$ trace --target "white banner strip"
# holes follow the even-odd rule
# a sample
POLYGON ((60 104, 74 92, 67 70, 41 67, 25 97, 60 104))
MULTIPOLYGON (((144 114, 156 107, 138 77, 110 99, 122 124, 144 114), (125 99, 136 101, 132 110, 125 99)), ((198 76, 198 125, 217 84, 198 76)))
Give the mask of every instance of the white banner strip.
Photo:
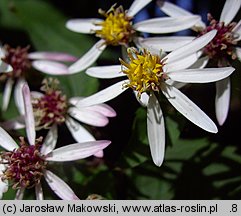
POLYGON ((51 200, 37 201, 12 201, 2 200, 0 203, 0 215, 34 216, 42 215, 47 216, 53 215, 64 216, 90 215, 107 216, 112 216, 116 215, 127 216, 143 215, 148 216, 209 216, 236 216, 241 215, 241 201, 233 200, 222 201, 220 200, 172 200, 174 201, 166 200, 95 200, 65 201, 55 201, 51 200))

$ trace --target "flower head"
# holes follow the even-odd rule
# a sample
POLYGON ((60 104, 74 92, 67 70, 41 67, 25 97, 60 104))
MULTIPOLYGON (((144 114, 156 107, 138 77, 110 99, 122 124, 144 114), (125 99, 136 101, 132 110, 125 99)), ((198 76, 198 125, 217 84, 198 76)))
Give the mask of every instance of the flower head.
POLYGON ((44 93, 41 97, 37 97, 32 100, 34 115, 35 115, 36 127, 39 128, 47 128, 55 124, 59 125, 65 122, 67 113, 68 107, 67 97, 62 92, 59 88, 59 81, 56 79, 50 78, 44 80, 41 89, 44 93))
POLYGON ((205 83, 214 82, 225 78, 231 74, 234 70, 234 67, 198 69, 186 69, 196 62, 199 56, 197 52, 209 43, 215 37, 217 30, 212 30, 182 47, 170 53, 164 57, 144 49, 138 50, 135 48, 130 48, 127 50, 129 58, 127 62, 120 60, 121 65, 111 66, 94 67, 87 70, 87 74, 100 78, 111 78, 121 76, 127 76, 128 79, 119 82, 95 94, 83 99, 78 102, 77 106, 88 106, 104 102, 113 99, 128 88, 132 88, 138 95, 137 99, 141 101, 141 103, 147 107, 147 129, 152 158, 156 165, 159 166, 163 163, 165 148, 165 136, 164 117, 158 99, 159 93, 162 93, 174 107, 178 111, 197 126, 209 132, 217 133, 217 128, 215 124, 204 112, 179 90, 175 88, 174 81, 188 83, 205 83))
POLYGON ((29 70, 33 67, 34 68, 47 74, 55 75, 59 75, 66 74, 67 69, 67 65, 60 63, 56 61, 72 62, 77 59, 73 56, 65 53, 53 52, 33 52, 29 53, 29 46, 23 48, 19 46, 16 49, 8 45, 4 45, 6 46, 0 47, 0 60, 1 66, 0 70, 1 74, 0 79, 6 81, 5 88, 3 93, 3 97, 2 110, 5 111, 8 107, 14 82, 16 81, 15 90, 14 95, 15 93, 15 102, 18 107, 18 98, 21 97, 22 92, 21 89, 29 70), (8 64, 12 67, 7 67, 8 64))
POLYGON ((48 170, 48 162, 59 162, 79 160, 95 154, 102 150, 110 144, 110 141, 106 140, 83 142, 72 144, 56 149, 54 149, 57 141, 56 136, 56 127, 52 127, 49 131, 45 139, 40 138, 36 139, 36 135, 34 119, 29 88, 28 88, 27 84, 23 84, 23 88, 25 111, 25 116, 27 141, 21 137, 19 146, 7 132, 0 127, 0 146, 7 150, 7 151, 0 153, 0 197, 2 197, 2 193, 6 192, 9 183, 12 185, 13 189, 17 189, 16 199, 23 199, 24 190, 35 186, 36 196, 37 199, 43 199, 43 191, 40 183, 43 176, 45 180, 46 180, 51 189, 62 199, 71 200, 78 199, 78 198, 69 186, 64 181, 48 170))
POLYGON ((1 174, 2 182, 6 180, 12 182, 9 184, 12 184, 14 189, 25 188, 30 188, 40 183, 40 181, 43 175, 43 171, 46 169, 47 161, 45 161, 44 155, 40 152, 40 148, 42 144, 43 138, 36 139, 35 145, 29 145, 26 140, 22 137, 20 137, 20 141, 19 148, 17 148, 12 151, 0 152, 1 163, 8 167, 4 171, 2 175, 1 174))
POLYGON ((9 77, 14 78, 18 78, 22 76, 26 71, 30 69, 31 65, 31 63, 28 57, 28 51, 30 47, 28 46, 27 46, 23 48, 19 46, 17 48, 13 48, 8 45, 5 45, 3 48, 5 52, 5 56, 2 59, 4 62, 12 66, 13 70, 11 73, 4 74, 7 75, 9 77))
POLYGON ((115 8, 115 6, 112 6, 111 9, 110 9, 106 12, 100 9, 99 12, 101 15, 105 17, 105 20, 99 23, 94 24, 101 27, 101 29, 95 31, 96 36, 101 38, 104 39, 106 44, 115 46, 118 45, 127 45, 131 40, 132 35, 136 32, 135 31, 132 26, 132 17, 128 16, 126 10, 125 12, 122 6, 115 8))
POLYGON ((218 66, 225 66, 230 64, 230 59, 234 60, 235 59, 237 58, 237 53, 236 55, 235 47, 237 44, 237 36, 233 31, 233 30, 237 24, 237 23, 234 22, 226 24, 223 22, 219 22, 214 19, 211 15, 212 14, 208 14, 208 19, 210 23, 205 29, 201 30, 200 35, 202 35, 214 29, 218 30, 217 31, 217 34, 210 43, 205 46, 203 51, 208 57, 216 62, 218 66))
POLYGON ((126 85, 126 87, 129 87, 136 91, 137 91, 139 96, 144 92, 148 92, 155 91, 159 92, 160 91, 162 82, 164 81, 166 77, 164 72, 163 71, 163 67, 165 63, 165 59, 161 59, 160 56, 156 55, 152 55, 150 52, 145 49, 143 49, 139 51, 137 49, 133 48, 129 48, 127 51, 130 62, 128 63, 120 59, 120 61, 124 69, 121 71, 125 74, 126 74, 129 79, 129 81, 126 85))

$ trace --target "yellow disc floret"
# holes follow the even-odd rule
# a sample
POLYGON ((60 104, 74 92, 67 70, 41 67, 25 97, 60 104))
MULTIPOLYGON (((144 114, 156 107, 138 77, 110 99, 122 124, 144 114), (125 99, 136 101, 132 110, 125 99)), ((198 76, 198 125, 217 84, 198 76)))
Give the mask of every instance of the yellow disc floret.
POLYGON ((157 55, 152 55, 150 52, 145 49, 139 51, 134 48, 129 48, 127 51, 130 60, 129 63, 125 62, 121 58, 120 61, 123 67, 122 72, 126 74, 129 79, 129 83, 126 84, 126 87, 129 87, 138 92, 138 96, 139 96, 144 92, 155 91, 159 91, 161 86, 161 83, 167 78, 165 73, 163 71, 164 61, 160 60, 162 59, 157 55))
POLYGON ((106 12, 101 10, 98 10, 100 14, 106 17, 104 21, 97 24, 95 25, 102 26, 101 30, 97 30, 95 31, 96 35, 97 36, 104 39, 106 44, 115 46, 120 45, 124 45, 128 44, 131 39, 131 38, 134 33, 134 31, 132 27, 132 17, 128 17, 122 6, 119 7, 115 9, 113 5, 110 10, 106 12))

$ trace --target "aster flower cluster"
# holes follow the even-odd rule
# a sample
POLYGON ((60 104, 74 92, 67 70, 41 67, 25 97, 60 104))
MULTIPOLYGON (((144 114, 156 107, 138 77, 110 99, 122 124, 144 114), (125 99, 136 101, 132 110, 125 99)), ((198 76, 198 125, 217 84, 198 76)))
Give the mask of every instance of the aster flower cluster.
MULTIPOLYGON (((2 118, 0 124, 0 197, 1 199, 11 186, 16 192, 15 199, 23 199, 27 190, 34 188, 36 199, 44 199, 45 193, 42 186, 44 181, 60 199, 71 200, 80 200, 79 191, 74 192, 68 184, 64 181, 68 176, 61 178, 54 174, 60 163, 72 161, 73 165, 78 163, 81 158, 84 165, 95 164, 94 168, 106 162, 105 148, 112 149, 114 144, 110 138, 103 133, 102 127, 112 127, 112 122, 119 113, 107 103, 129 89, 129 96, 137 100, 138 106, 146 112, 145 123, 146 130, 141 131, 146 136, 149 147, 145 154, 161 171, 165 161, 167 142, 166 128, 168 123, 167 118, 171 111, 174 117, 180 118, 179 113, 192 123, 208 133, 218 134, 218 128, 213 120, 185 94, 185 87, 200 86, 201 88, 209 83, 216 83, 215 111, 219 127, 223 125, 228 115, 231 93, 230 77, 235 70, 234 60, 241 59, 241 49, 237 46, 241 37, 240 22, 231 22, 241 7, 241 0, 226 0, 219 21, 208 13, 209 26, 205 24, 199 15, 193 14, 167 1, 157 0, 134 0, 129 9, 125 8, 117 3, 109 8, 99 9, 95 15, 101 18, 78 18, 68 20, 65 25, 67 32, 89 34, 99 39, 87 52, 79 57, 64 52, 54 51, 32 51, 33 47, 27 46, 14 48, 7 44, 0 47, 0 80, 3 86, 2 91, 2 118), (96 91, 91 94, 87 91, 69 94, 71 88, 75 88, 78 83, 63 85, 63 81, 71 76, 88 77, 87 81, 98 78, 100 82, 111 82, 111 85, 96 91), (152 4, 169 16, 156 17, 136 22, 136 17, 140 11, 146 8, 152 4), (107 47, 120 47, 121 51, 111 64, 92 66, 99 63, 98 59, 107 47), (172 34, 189 28, 195 31, 196 36, 173 36, 172 34), (9 117, 3 116, 8 110, 12 100, 19 114, 9 117), (74 143, 69 145, 71 138, 74 143)), ((121 97, 123 103, 129 102, 124 93, 121 97)), ((117 128, 117 133, 121 133, 121 129, 117 128)), ((86 81, 81 81, 80 86, 86 81)))

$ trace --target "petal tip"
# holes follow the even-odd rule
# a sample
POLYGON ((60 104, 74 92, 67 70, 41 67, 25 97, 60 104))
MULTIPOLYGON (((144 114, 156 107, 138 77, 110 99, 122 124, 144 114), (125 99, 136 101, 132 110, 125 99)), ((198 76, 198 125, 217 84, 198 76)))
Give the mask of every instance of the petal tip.
POLYGON ((226 120, 227 116, 218 117, 217 115, 217 119, 219 126, 222 126, 226 120))
POLYGON ((111 144, 111 141, 109 140, 103 140, 104 143, 105 141, 106 146, 107 146, 111 144))
POLYGON ((161 167, 163 163, 164 159, 165 158, 161 158, 159 159, 153 160, 154 164, 159 167, 161 167))
POLYGON ((216 125, 215 124, 215 128, 214 126, 213 128, 209 130, 209 132, 214 133, 216 133, 214 134, 218 133, 218 129, 216 125))
POLYGON ((112 111, 111 116, 108 117, 116 117, 117 116, 117 112, 116 111, 112 111))

